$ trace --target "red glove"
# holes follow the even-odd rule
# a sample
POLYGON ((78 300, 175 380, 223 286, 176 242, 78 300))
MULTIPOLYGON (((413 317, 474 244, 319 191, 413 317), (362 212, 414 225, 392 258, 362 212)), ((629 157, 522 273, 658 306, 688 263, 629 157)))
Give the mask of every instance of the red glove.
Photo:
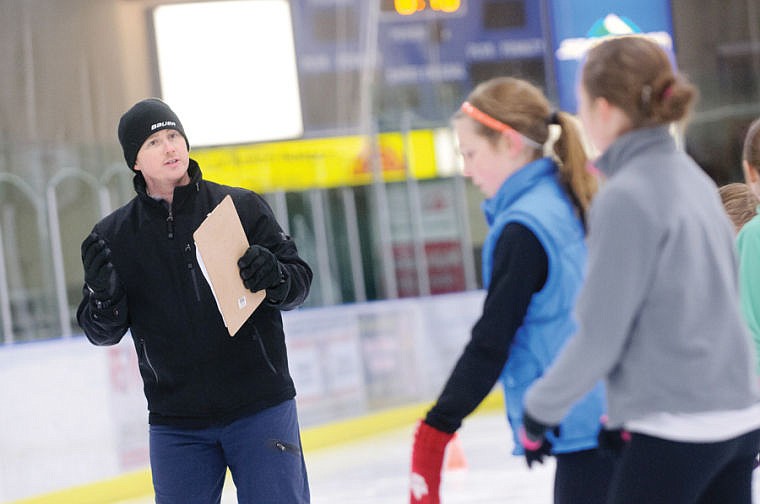
POLYGON ((420 420, 415 432, 412 455, 410 489, 410 504, 440 504, 439 490, 441 478, 441 472, 446 446, 454 435, 440 431, 420 420))

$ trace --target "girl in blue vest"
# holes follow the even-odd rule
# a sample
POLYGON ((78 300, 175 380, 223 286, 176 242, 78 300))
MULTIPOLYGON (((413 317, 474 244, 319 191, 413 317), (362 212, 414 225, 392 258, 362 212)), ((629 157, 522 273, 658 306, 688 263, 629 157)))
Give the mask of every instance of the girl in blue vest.
MULTIPOLYGON (((529 82, 513 78, 497 78, 478 85, 452 119, 464 163, 464 172, 486 197, 483 208, 489 229, 482 251, 483 283, 487 291, 482 314, 472 330, 471 337, 434 406, 417 426, 413 445, 410 502, 414 504, 437 504, 444 449, 462 423, 499 381, 503 387, 508 420, 514 435, 514 455, 525 454, 518 437, 524 392, 544 372, 577 327, 571 311, 584 276, 586 257, 584 217, 598 182, 587 166, 587 159, 576 125, 566 113, 553 111, 544 94, 529 82), (560 129, 551 157, 544 157, 544 147, 549 141, 552 124, 560 129)), ((554 503, 604 503, 612 470, 611 461, 597 455, 597 436, 604 409, 604 392, 600 384, 581 398, 565 417, 556 433, 550 433, 545 452, 557 456, 554 503)), ((528 457, 528 464, 541 460, 541 455, 528 457)))

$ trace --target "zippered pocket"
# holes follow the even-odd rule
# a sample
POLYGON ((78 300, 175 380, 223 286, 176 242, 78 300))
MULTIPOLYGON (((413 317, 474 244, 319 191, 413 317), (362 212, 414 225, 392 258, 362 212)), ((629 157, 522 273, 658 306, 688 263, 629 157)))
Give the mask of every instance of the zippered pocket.
POLYGON ((145 363, 145 364, 152 373, 154 377, 156 384, 159 380, 158 374, 155 368, 152 364, 148 355, 147 346, 144 339, 140 338, 139 341, 140 350, 142 359, 145 363))
POLYGON ((192 256, 193 252, 192 246, 188 243, 187 243, 184 250, 186 255, 187 267, 190 273, 195 295, 196 297, 196 301, 200 302, 201 300, 199 287, 198 283, 198 279, 192 256))
POLYGON ((271 360, 265 347, 263 341, 258 332, 254 327, 253 337, 257 342, 260 348, 263 358, 273 374, 277 375, 277 371, 271 360))
POLYGON ((275 439, 268 440, 268 445, 272 448, 279 452, 284 453, 289 453, 296 456, 301 456, 301 450, 299 446, 281 440, 275 439))

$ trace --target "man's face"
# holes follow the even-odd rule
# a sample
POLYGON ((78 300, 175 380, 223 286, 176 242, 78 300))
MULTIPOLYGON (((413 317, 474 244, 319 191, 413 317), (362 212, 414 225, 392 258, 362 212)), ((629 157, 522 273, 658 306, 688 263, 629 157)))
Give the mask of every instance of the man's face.
POLYGON ((157 132, 148 137, 138 152, 134 169, 142 173, 149 190, 155 187, 172 187, 183 184, 186 180, 189 163, 189 155, 185 138, 175 129, 165 129, 157 132))

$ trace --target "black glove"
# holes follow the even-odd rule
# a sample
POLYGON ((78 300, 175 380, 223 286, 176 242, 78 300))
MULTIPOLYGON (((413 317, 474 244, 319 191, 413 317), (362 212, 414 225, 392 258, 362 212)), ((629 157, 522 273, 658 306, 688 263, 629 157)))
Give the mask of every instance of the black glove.
POLYGON ((110 300, 115 301, 119 299, 124 292, 115 269, 110 260, 111 251, 104 240, 94 233, 92 233, 86 237, 81 246, 82 262, 83 262, 85 282, 93 298, 100 301, 110 300))
POLYGON ((253 292, 276 287, 282 283, 284 278, 279 262, 274 254, 264 247, 257 245, 253 245, 248 248, 244 254, 238 261, 238 266, 240 270, 240 275, 246 288, 253 292))
POLYGON ((601 455, 609 457, 616 457, 620 456, 630 440, 630 433, 623 429, 608 429, 602 426, 597 437, 598 441, 598 450, 601 455))
POLYGON ((559 426, 550 426, 542 423, 532 417, 526 412, 524 412, 523 419, 523 424, 519 432, 519 439, 524 448, 526 461, 529 468, 531 468, 534 462, 543 464, 543 457, 551 455, 552 444, 545 436, 546 430, 553 429, 554 435, 559 436, 559 426))

